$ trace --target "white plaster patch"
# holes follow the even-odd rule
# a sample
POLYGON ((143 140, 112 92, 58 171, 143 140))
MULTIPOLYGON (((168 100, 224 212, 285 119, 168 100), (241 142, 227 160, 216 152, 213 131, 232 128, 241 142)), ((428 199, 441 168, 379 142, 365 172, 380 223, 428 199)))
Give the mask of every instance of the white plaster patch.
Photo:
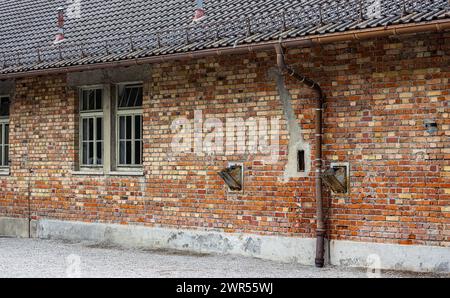
POLYGON ((282 102, 283 110, 287 123, 289 135, 288 162, 285 169, 284 178, 286 182, 291 178, 295 178, 308 177, 311 170, 311 145, 304 140, 303 132, 292 106, 292 98, 285 85, 284 78, 277 68, 270 69, 268 74, 271 79, 275 80, 281 102, 282 102), (304 151, 305 161, 305 170, 301 172, 298 169, 298 161, 297 157, 300 150, 304 151))

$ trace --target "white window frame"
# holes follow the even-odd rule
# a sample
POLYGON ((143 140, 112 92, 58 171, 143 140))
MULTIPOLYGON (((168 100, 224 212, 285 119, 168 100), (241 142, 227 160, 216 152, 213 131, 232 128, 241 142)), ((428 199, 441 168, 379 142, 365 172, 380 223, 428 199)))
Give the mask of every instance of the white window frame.
POLYGON ((119 171, 132 171, 141 170, 143 167, 143 125, 143 106, 136 108, 119 108, 120 98, 121 95, 120 90, 128 86, 136 86, 140 85, 143 89, 144 87, 143 82, 128 82, 124 83, 116 84, 115 116, 115 159, 116 169, 119 171), (132 116, 133 121, 132 122, 132 164, 120 164, 120 117, 122 116, 132 116), (134 120, 135 116, 141 116, 142 121, 141 128, 141 137, 138 139, 135 138, 135 122, 134 120), (141 152, 141 164, 135 164, 135 142, 140 140, 142 145, 141 152))
POLYGON ((105 95, 105 85, 94 85, 90 86, 83 86, 79 88, 79 170, 96 170, 98 171, 103 170, 105 163, 106 148, 105 133, 106 132, 105 125, 105 100, 110 100, 105 95), (84 157, 83 146, 83 119, 89 119, 94 117, 94 157, 96 157, 97 146, 96 142, 97 128, 96 130, 97 123, 96 118, 103 118, 103 145, 102 164, 97 164, 89 165, 83 164, 84 157), (82 111, 83 97, 83 91, 97 90, 102 89, 102 109, 100 110, 82 111))
MULTIPOLYGON (((5 144, 5 138, 6 124, 9 128, 9 119, 10 117, 9 115, 7 116, 0 116, 0 127, 1 133, 0 148, 0 152, 2 164, 0 164, 0 172, 5 172, 9 171, 10 166, 9 159, 6 161, 6 165, 4 165, 5 161, 5 152, 4 148, 5 144)), ((11 96, 9 95, 0 95, 0 100, 4 98, 8 98, 11 105, 11 96)), ((9 141, 7 145, 8 147, 8 157, 9 155, 10 143, 9 141)), ((9 135, 9 129, 8 127, 8 137, 9 135)), ((10 139, 10 137, 7 138, 10 139)))
MULTIPOLYGON (((78 134, 79 138, 78 145, 79 149, 78 156, 79 160, 72 173, 75 175, 99 175, 122 176, 140 176, 144 175, 143 168, 144 159, 143 158, 143 149, 144 145, 143 134, 143 119, 142 122, 141 132, 142 134, 141 139, 134 139, 142 141, 142 163, 137 165, 119 165, 120 158, 119 153, 119 117, 130 115, 134 117, 136 115, 143 117, 143 106, 138 108, 118 108, 120 96, 119 92, 123 87, 131 85, 140 85, 143 89, 145 84, 141 81, 134 81, 132 82, 124 82, 113 84, 90 85, 78 86, 79 102, 79 110, 78 117, 79 125, 78 134), (84 115, 84 118, 103 117, 103 165, 83 165, 83 159, 82 144, 83 140, 82 129, 82 120, 84 115), (103 89, 103 111, 82 112, 82 90, 103 89)), ((131 132, 135 133, 133 127, 131 132)), ((133 141, 133 149, 135 145, 133 141)))

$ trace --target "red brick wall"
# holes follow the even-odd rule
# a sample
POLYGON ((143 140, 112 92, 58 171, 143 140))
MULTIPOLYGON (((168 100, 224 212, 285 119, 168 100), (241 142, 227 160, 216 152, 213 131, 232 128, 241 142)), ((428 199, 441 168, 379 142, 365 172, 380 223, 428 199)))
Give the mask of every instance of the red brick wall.
MULTIPOLYGON (((279 162, 265 165, 257 155, 207 157, 190 154, 174 157, 168 154, 173 135, 170 129, 171 122, 182 115, 192 119, 195 110, 202 109, 204 114, 224 120, 229 117, 284 117, 275 83, 268 75, 268 69, 275 66, 275 54, 268 52, 238 56, 219 57, 154 65, 151 76, 145 83, 144 130, 145 139, 144 160, 145 177, 75 176, 77 119, 75 92, 65 85, 65 75, 18 80, 11 112, 11 176, 0 178, 0 216, 27 217, 27 190, 30 183, 32 216, 36 219, 43 218, 185 228, 204 228, 225 231, 290 236, 313 237, 315 208, 313 170, 310 177, 282 180, 285 165, 288 140, 286 122, 282 120, 281 155, 279 162), (217 174, 230 161, 246 161, 245 192, 231 194, 217 174)), ((325 195, 331 238, 362 241, 449 246, 450 206, 450 143, 449 72, 450 58, 449 33, 334 44, 289 51, 288 62, 321 84, 326 94, 324 155, 327 162, 349 162, 351 166, 351 186, 349 195, 325 195), (439 131, 431 136, 423 126, 426 119, 437 120, 439 131)), ((287 77, 287 85, 306 140, 314 147, 314 93, 287 77)))

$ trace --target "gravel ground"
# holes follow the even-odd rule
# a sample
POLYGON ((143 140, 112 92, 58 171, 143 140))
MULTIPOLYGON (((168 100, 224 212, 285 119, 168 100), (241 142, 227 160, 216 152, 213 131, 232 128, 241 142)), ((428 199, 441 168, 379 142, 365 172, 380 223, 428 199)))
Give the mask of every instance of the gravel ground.
MULTIPOLYGON (((136 277, 153 278, 157 277, 170 278, 278 278, 340 277, 345 278, 351 277, 362 278, 367 277, 366 271, 358 269, 346 269, 331 267, 321 269, 293 264, 288 264, 235 256, 224 256, 204 254, 193 254, 171 251, 156 251, 132 250, 110 247, 102 247, 86 243, 71 243, 52 241, 4 238, 0 238, 0 278, 39 277, 51 278, 66 277, 79 277, 96 278, 103 277, 114 278, 119 277, 132 278, 136 277)), ((381 277, 440 277, 431 275, 396 272, 383 272, 381 277)))

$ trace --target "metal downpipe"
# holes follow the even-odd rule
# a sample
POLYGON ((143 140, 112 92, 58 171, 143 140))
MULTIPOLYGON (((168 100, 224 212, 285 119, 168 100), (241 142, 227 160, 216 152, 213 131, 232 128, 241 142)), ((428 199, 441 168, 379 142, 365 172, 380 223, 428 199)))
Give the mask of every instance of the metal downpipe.
POLYGON ((324 265, 325 240, 326 230, 324 219, 322 191, 322 176, 321 178, 323 164, 322 159, 322 128, 323 106, 325 99, 325 97, 321 88, 318 83, 298 73, 291 67, 285 64, 284 50, 280 44, 276 44, 275 48, 277 55, 277 63, 279 68, 283 74, 288 74, 315 91, 319 97, 316 102, 315 115, 315 154, 314 158, 315 172, 315 187, 316 209, 316 218, 317 222, 316 235, 316 254, 315 263, 316 267, 322 268, 324 265))

